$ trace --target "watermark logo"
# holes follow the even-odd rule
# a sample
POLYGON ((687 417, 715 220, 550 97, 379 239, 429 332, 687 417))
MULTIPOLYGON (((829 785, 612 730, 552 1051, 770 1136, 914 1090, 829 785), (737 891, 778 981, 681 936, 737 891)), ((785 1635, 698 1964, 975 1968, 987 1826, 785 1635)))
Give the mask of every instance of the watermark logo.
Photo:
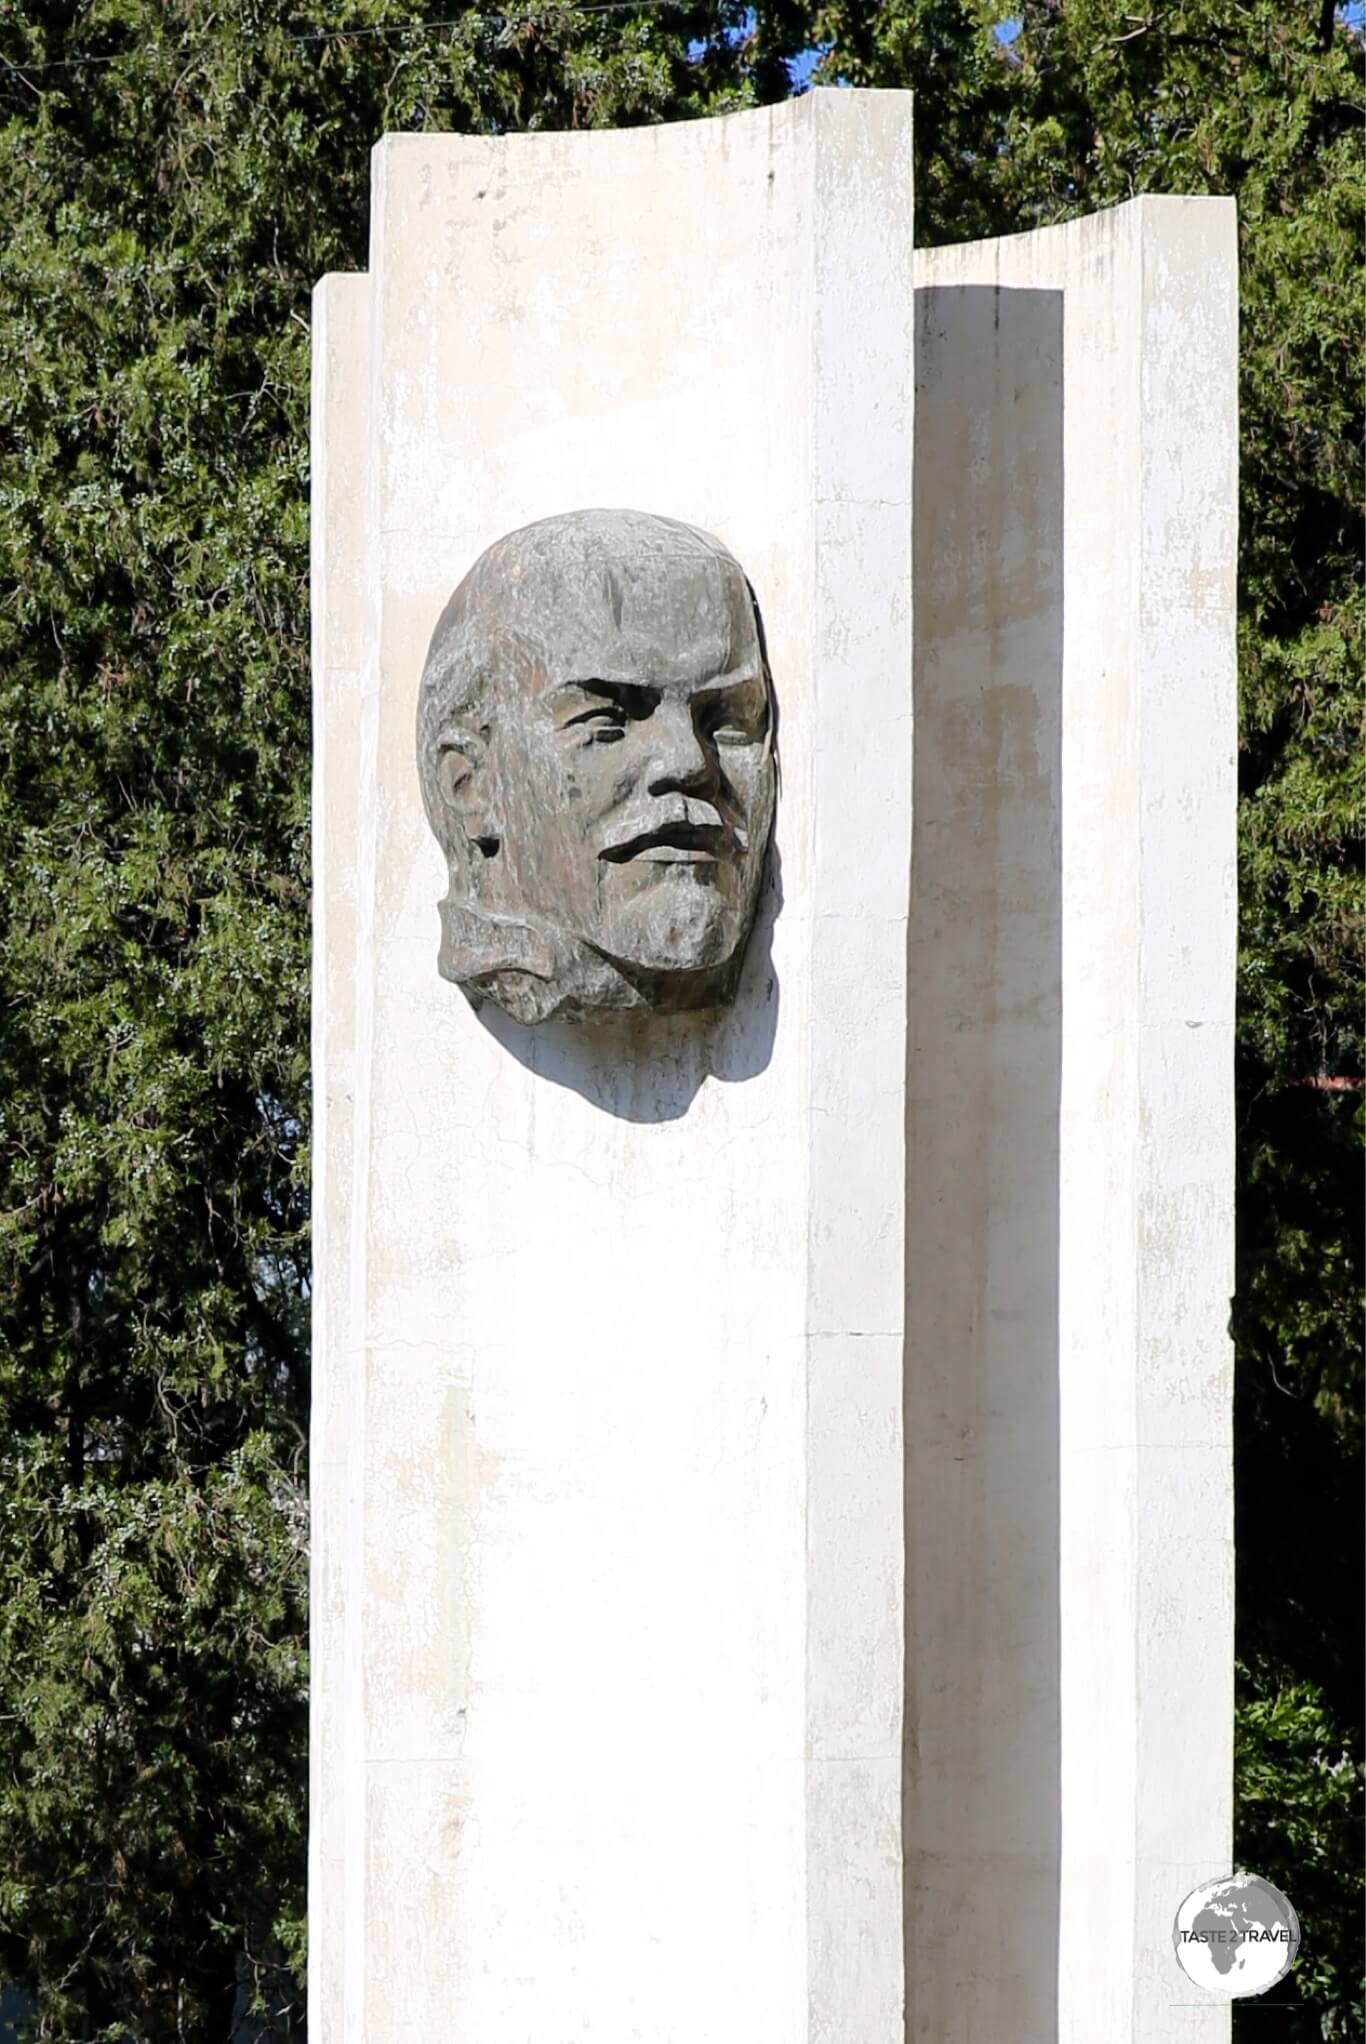
POLYGON ((1262 1994, 1280 1980, 1295 1963, 1301 1936, 1298 1918, 1287 1898, 1269 1882, 1253 1874, 1241 1872, 1200 1885, 1183 1900, 1177 1912, 1173 1933, 1176 1958, 1189 1979, 1198 1987, 1226 1999, 1262 1994))

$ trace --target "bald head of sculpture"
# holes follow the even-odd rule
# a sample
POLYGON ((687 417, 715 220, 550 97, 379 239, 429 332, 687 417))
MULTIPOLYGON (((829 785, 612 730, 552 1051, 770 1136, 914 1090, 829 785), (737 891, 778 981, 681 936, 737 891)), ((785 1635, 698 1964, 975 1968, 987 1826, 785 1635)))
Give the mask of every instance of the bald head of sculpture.
POLYGON ((735 558, 712 536, 667 518, 605 509, 550 518, 505 536, 483 554, 456 589, 435 628, 422 678, 418 720, 419 771, 429 820, 449 862, 440 969, 476 997, 489 997, 522 1020, 632 1006, 670 1009, 712 1006, 730 997, 756 907, 775 804, 772 689, 754 596, 735 558))

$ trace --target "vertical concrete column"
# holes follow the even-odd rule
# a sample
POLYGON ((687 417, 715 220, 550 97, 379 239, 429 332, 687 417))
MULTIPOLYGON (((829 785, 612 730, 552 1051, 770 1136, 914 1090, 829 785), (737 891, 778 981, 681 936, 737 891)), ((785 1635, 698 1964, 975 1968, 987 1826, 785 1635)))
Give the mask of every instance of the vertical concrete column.
POLYGON ((1033 236, 922 253, 918 260, 914 890, 911 910, 907 1374, 907 1853, 909 2034, 919 2044, 1011 2037, 1013 2044, 1211 2044, 1228 2033, 1227 2007, 1202 2003, 1172 1960, 1172 1917, 1191 1886, 1230 1867, 1233 1625, 1230 1296, 1232 1290, 1236 441, 1236 259, 1233 205, 1217 200, 1149 199, 1033 236))
POLYGON ((838 92, 727 120, 630 133, 508 138, 390 137, 375 154, 369 280, 327 280, 318 331, 319 873, 319 1234, 313 2022, 324 2044, 561 2043, 900 2044, 903 2021, 901 1786, 906 933, 910 864, 912 274, 909 99, 838 92), (442 860, 424 821, 413 762, 415 696, 429 634, 453 585, 492 539, 539 516, 598 504, 656 511, 714 530, 753 578, 780 704, 781 795, 770 879, 736 1005, 727 1014, 523 1028, 470 1006, 435 970, 442 860), (365 645, 340 650, 354 596, 365 645))
POLYGON ((366 549, 369 434, 369 282, 365 276, 331 276, 318 285, 313 303, 312 472, 313 871, 314 877, 312 1020, 313 1110, 311 1520, 309 1834, 309 2019, 325 2038, 344 2035, 348 1895, 360 1863, 359 1604, 351 1592, 359 1561, 359 1438, 363 1385, 350 1335, 357 926, 360 826, 360 739, 370 636, 366 549))

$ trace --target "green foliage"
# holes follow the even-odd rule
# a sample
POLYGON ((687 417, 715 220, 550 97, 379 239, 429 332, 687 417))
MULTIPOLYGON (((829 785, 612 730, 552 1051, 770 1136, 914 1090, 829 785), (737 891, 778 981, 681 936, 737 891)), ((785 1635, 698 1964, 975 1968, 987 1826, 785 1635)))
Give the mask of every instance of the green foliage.
POLYGON ((10 1849, 0 1873, 0 1919, 27 1927, 42 1993, 43 2033, 123 2043, 129 2030, 116 2011, 133 2012, 139 2037, 193 2035, 195 1986, 224 2039, 242 1953, 291 1963, 302 1955, 296 1883, 280 1877, 299 1850, 299 1705, 306 1665, 298 1621, 305 1515, 296 1484, 283 1482, 275 1443, 257 1432, 215 1466, 119 1486, 102 1476, 77 1488, 64 1480, 63 1458, 30 1446, 10 1458, 0 1524, 0 1646, 6 1707, 23 1727, 3 1816, 10 1849), (116 1986, 110 1998, 96 1996, 80 1958, 93 1931, 116 1986))
MULTIPOLYGON (((1250 1669, 1240 1665, 1235 1764, 1238 1787, 1237 1863, 1272 1879, 1288 1895, 1300 1919, 1303 1941, 1294 1972, 1275 1988, 1277 2036, 1285 2044, 1310 2044, 1359 2036, 1359 1975, 1363 1888, 1362 1768, 1360 1755, 1316 1687, 1265 1661, 1250 1669)), ((1249 2035, 1264 2035, 1265 2019, 1257 2026, 1251 2013, 1245 2019, 1249 2035)))
POLYGON ((783 9, 749 33, 736 5, 539 6, 514 15, 437 6, 424 12, 386 0, 278 11, 253 0, 35 0, 0 15, 0 176, 8 199, 0 284, 0 850, 8 921, 0 935, 0 1572, 7 1611, 0 1655, 0 1974, 35 1993, 42 2038, 226 2039, 239 1989, 297 1969, 302 1942, 305 1569, 301 1504, 307 1403, 308 299, 318 275, 365 263, 369 148, 384 130, 613 126, 719 110, 785 91, 783 9))

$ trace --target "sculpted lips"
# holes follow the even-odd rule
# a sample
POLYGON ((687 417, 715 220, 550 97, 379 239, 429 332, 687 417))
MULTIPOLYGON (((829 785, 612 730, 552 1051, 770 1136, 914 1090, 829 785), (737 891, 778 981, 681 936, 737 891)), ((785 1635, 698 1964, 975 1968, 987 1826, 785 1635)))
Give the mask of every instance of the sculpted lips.
POLYGON ((624 863, 635 860, 657 863, 713 863, 734 854, 734 840, 722 825, 673 822, 641 831, 600 851, 600 859, 613 863, 624 863))
POLYGON ((707 865, 733 861, 744 849, 744 831, 725 822, 716 806, 709 800, 675 798, 631 805, 626 814, 615 818, 616 838, 599 850, 598 859, 611 864, 643 863, 685 865, 707 865))

